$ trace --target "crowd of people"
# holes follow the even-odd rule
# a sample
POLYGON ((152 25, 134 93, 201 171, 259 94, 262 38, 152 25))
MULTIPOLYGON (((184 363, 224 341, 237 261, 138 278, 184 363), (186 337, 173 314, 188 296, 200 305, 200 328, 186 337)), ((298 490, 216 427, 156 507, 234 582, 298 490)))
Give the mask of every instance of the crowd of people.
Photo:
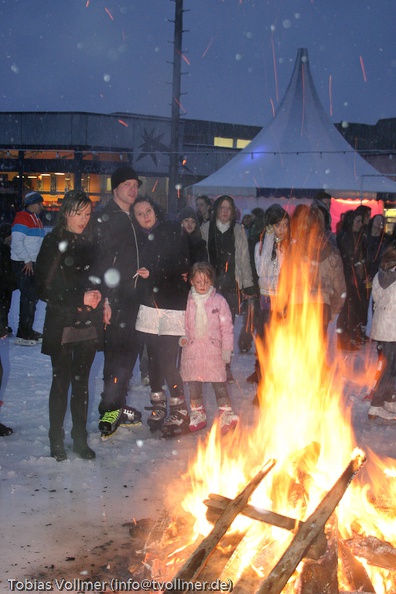
MULTIPOLYGON (((23 209, 1 234, 1 269, 0 338, 11 335, 8 319, 12 293, 18 287, 21 295, 16 343, 21 346, 41 345, 42 353, 51 357, 53 375, 49 395, 49 437, 51 454, 58 462, 66 459, 64 419, 70 401, 72 450, 83 459, 95 459, 95 453, 88 444, 87 425, 89 373, 97 351, 104 350, 103 386, 98 413, 98 428, 104 440, 112 436, 119 426, 141 423, 142 412, 126 403, 135 364, 146 365, 150 394, 148 426, 166 437, 199 430, 207 425, 202 383, 211 383, 219 410, 218 423, 221 433, 227 433, 239 422, 227 384, 234 383, 231 363, 234 346, 234 316, 241 314, 244 318, 237 344, 241 352, 249 351, 257 339, 266 345, 268 324, 275 314, 280 319, 288 315, 291 301, 298 308, 306 297, 299 285, 299 266, 308 270, 308 300, 320 304, 324 339, 330 322, 337 316, 338 348, 356 351, 371 337, 378 342, 382 373, 373 394, 369 417, 396 421, 396 339, 391 311, 396 297, 396 238, 385 234, 385 218, 381 215, 372 216, 364 205, 345 213, 334 235, 331 229, 330 196, 322 191, 309 206, 302 203, 290 214, 277 203, 264 210, 258 207, 241 219, 232 196, 222 195, 213 202, 206 196, 199 196, 194 205, 181 208, 176 221, 169 220, 153 198, 138 193, 143 182, 130 166, 121 166, 111 176, 112 200, 95 214, 90 198, 81 190, 69 190, 62 199, 57 225, 46 235, 40 217, 43 199, 39 192, 27 192, 23 209), (277 293, 282 277, 297 279, 292 293, 280 307, 277 293), (33 329, 35 310, 39 298, 47 304, 43 334, 33 329)), ((248 382, 260 383, 261 373, 258 360, 248 382)), ((0 424, 0 435, 10 435, 13 429, 0 424)))

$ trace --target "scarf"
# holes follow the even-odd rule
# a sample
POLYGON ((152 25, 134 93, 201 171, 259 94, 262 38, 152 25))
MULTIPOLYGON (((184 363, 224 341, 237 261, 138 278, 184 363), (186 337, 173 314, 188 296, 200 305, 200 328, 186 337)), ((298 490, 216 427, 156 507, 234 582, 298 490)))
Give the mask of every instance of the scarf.
POLYGON ((198 294, 194 287, 191 288, 191 295, 194 302, 196 306, 195 325, 195 334, 196 338, 203 338, 207 333, 207 326, 208 322, 205 307, 205 303, 212 293, 215 287, 211 286, 206 294, 198 294))
POLYGON ((256 261, 256 267, 259 278, 259 285, 261 294, 272 296, 277 294, 278 283, 281 266, 283 262, 283 252, 276 248, 275 234, 272 232, 266 232, 264 236, 264 240, 259 253, 258 261, 256 261), (274 248, 275 250, 275 258, 272 257, 274 248))
POLYGON ((216 226, 218 230, 222 233, 226 232, 229 228, 230 228, 231 224, 230 222, 226 223, 223 223, 218 220, 216 220, 216 226))

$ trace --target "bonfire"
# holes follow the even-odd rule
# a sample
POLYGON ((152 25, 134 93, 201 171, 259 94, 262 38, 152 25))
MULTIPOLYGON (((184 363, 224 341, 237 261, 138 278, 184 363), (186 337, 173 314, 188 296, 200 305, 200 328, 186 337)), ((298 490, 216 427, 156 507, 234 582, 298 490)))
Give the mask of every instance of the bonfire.
POLYGON ((396 592, 396 527, 394 507, 396 492, 396 465, 394 460, 381 460, 371 452, 358 451, 351 423, 351 412, 344 402, 342 381, 337 370, 340 361, 328 362, 326 340, 322 332, 322 307, 311 299, 309 280, 315 260, 314 255, 309 258, 301 257, 301 266, 282 277, 265 344, 257 343, 263 379, 259 387, 259 414, 255 424, 241 422, 232 435, 221 436, 216 423, 202 442, 183 479, 187 489, 181 506, 194 519, 190 535, 177 538, 175 531, 166 540, 167 556, 161 564, 160 575, 169 579, 181 576, 188 579, 220 578, 233 586, 235 592, 327 593, 361 591, 389 594, 396 592), (243 501, 240 496, 253 481, 258 479, 243 501), (214 547, 202 554, 211 537, 214 547), (290 567, 290 557, 292 569, 286 577, 285 566, 290 567), (228 523, 224 529, 224 515, 228 512, 228 523), (230 515, 230 504, 234 504, 235 513, 230 515), (312 536, 312 525, 317 531, 312 536))

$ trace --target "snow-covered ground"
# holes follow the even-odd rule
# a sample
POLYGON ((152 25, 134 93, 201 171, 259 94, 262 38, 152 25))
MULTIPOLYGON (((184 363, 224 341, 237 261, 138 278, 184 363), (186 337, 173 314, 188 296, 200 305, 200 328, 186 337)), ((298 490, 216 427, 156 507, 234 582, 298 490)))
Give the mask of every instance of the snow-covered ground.
MULTIPOLYGON (((88 428, 90 435, 89 441, 98 456, 94 461, 81 460, 70 450, 70 418, 65 425, 69 459, 59 464, 49 456, 47 407, 51 373, 50 358, 41 354, 40 347, 16 347, 13 336, 0 342, 1 355, 5 372, 1 395, 2 405, 0 420, 14 429, 12 436, 0 438, 0 476, 1 520, 0 592, 11 592, 9 580, 84 579, 105 575, 117 561, 128 558, 129 536, 127 524, 135 518, 156 518, 163 508, 166 485, 186 470, 188 462, 194 455, 199 435, 186 435, 178 439, 164 440, 151 433, 144 421, 149 413, 145 411, 143 425, 133 429, 120 428, 112 439, 102 443, 97 429, 98 417, 97 410, 102 384, 103 354, 97 354, 91 374, 91 395, 88 428)), ((396 458, 396 424, 379 421, 369 421, 367 417, 368 401, 364 399, 367 389, 361 381, 367 370, 376 360, 375 345, 369 344, 357 353, 346 355, 350 368, 345 399, 352 407, 352 417, 358 445, 369 447, 381 456, 396 458)), ((256 389, 244 380, 253 371, 254 353, 240 354, 236 348, 232 369, 237 381, 231 388, 235 408, 242 416, 242 422, 249 422, 258 411, 251 403, 256 389)), ((148 404, 150 388, 140 385, 140 372, 136 369, 130 394, 130 402, 142 411, 148 404)), ((9 325, 16 331, 19 302, 19 293, 15 291, 9 325)), ((41 330, 44 317, 44 304, 40 302, 36 318, 36 329, 41 330)), ((334 326, 330 330, 330 357, 335 343, 334 326)), ((215 415, 213 394, 210 398, 209 416, 215 415)), ((242 320, 238 317, 236 325, 236 336, 242 320)), ((179 497, 176 487, 174 497, 179 497)))

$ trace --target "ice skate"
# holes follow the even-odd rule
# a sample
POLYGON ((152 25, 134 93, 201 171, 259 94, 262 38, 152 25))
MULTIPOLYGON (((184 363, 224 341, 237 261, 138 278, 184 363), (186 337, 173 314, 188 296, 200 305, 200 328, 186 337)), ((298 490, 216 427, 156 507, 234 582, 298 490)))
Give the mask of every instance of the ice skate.
POLYGON ((141 423, 142 413, 136 409, 132 407, 128 406, 124 406, 121 410, 122 410, 122 416, 120 421, 119 426, 124 427, 138 426, 142 424, 141 423))
POLYGON ((122 416, 122 409, 117 409, 117 410, 105 412, 101 418, 98 427, 101 432, 101 439, 105 440, 112 436, 116 431, 120 423, 122 416))
POLYGON ((230 406, 219 407, 219 420, 220 430, 222 434, 225 434, 235 427, 239 421, 239 417, 235 414, 230 406))
POLYGON ((385 401, 384 404, 384 409, 393 414, 396 414, 396 401, 385 401))
POLYGON ((141 413, 132 407, 125 406, 121 408, 113 411, 106 411, 99 422, 99 429, 101 432, 101 439, 106 440, 113 436, 119 427, 129 427, 141 424, 141 413))
POLYGON ((152 407, 145 407, 145 410, 150 410, 151 414, 148 419, 147 422, 151 432, 161 429, 163 423, 166 417, 167 407, 167 401, 164 392, 160 391, 161 392, 152 392, 150 398, 152 407))
POLYGON ((193 432, 197 431, 206 427, 206 414, 205 410, 202 405, 198 406, 191 406, 191 411, 189 429, 192 433, 193 432))
POLYGON ((382 406, 370 406, 368 412, 368 418, 371 420, 378 418, 388 421, 396 421, 396 413, 393 413, 386 409, 382 406))
POLYGON ((170 398, 170 412, 168 417, 164 420, 161 431, 162 430, 163 437, 171 437, 180 435, 189 431, 190 418, 188 412, 185 400, 178 398, 170 398))
POLYGON ((38 344, 38 340, 31 336, 22 336, 20 332, 18 330, 18 332, 15 339, 15 344, 21 346, 35 346, 38 344))

